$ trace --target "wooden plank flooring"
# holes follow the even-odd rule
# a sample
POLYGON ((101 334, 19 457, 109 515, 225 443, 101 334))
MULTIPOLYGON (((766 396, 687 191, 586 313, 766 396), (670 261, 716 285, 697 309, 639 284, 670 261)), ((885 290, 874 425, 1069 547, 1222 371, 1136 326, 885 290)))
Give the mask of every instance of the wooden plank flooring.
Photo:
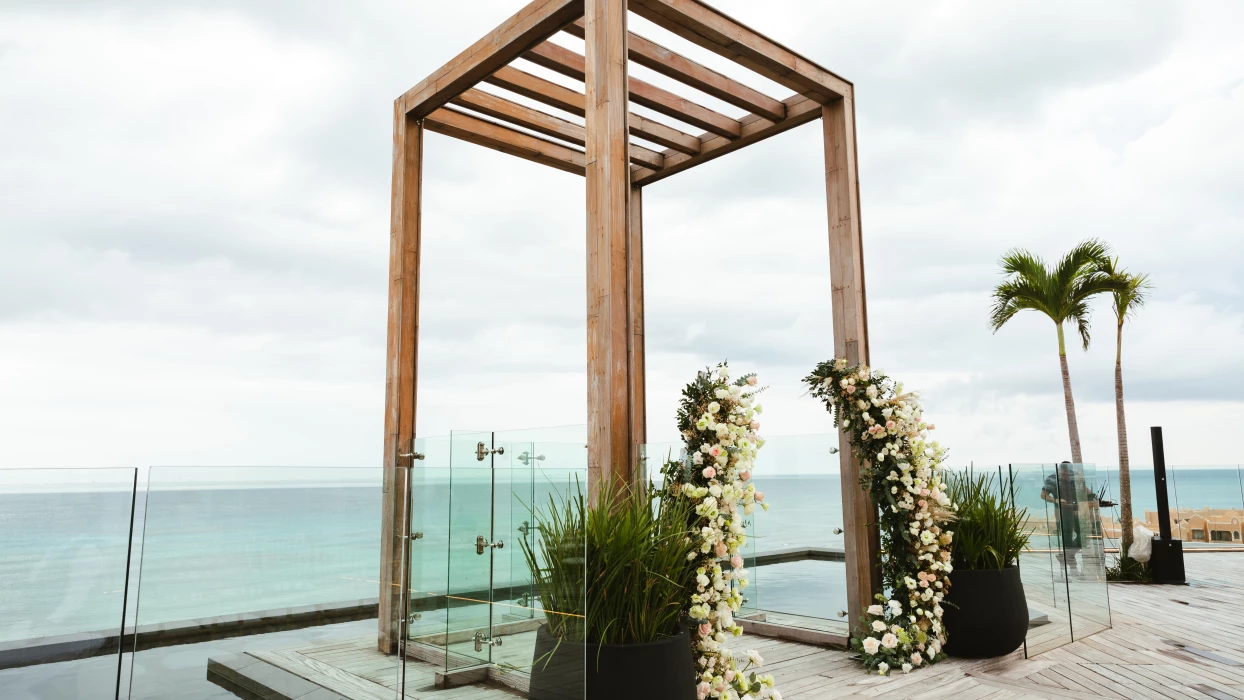
MULTIPOLYGON (((1108 587, 1114 627, 1025 659, 1022 650, 1004 658, 979 661, 953 660, 932 667, 890 677, 864 676, 850 652, 751 635, 737 643, 738 649, 755 648, 765 659, 765 670, 774 674, 784 699, 797 700, 868 697, 919 700, 1024 700, 1036 698, 1138 698, 1152 700, 1244 699, 1244 555, 1233 553, 1196 553, 1184 557, 1190 586, 1146 586, 1115 584, 1108 587)), ((368 637, 275 652, 253 652, 254 656, 345 696, 357 700, 395 700, 398 696, 399 661, 376 652, 374 638, 368 637)), ((432 685, 436 665, 411 660, 407 665, 406 698, 416 700, 510 700, 523 695, 497 684, 438 690, 432 685)), ((530 649, 530 632, 507 639, 502 661, 519 666, 530 649)), ((1052 613, 1051 624, 1033 629, 1029 641, 1056 642, 1067 621, 1052 613)), ((1071 622, 1080 630, 1104 627, 1106 610, 1088 607, 1071 622)), ((1086 594, 1072 585, 1073 600, 1086 594)))

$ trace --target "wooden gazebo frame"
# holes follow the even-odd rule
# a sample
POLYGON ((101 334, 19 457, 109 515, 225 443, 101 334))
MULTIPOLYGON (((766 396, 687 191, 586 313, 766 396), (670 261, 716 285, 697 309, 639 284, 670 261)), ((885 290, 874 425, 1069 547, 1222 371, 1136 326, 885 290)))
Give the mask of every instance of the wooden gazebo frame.
MULTIPOLYGON (((407 523, 403 497, 413 448, 416 406, 423 139, 426 131, 441 133, 585 177, 587 189, 587 399, 589 490, 606 478, 631 479, 639 445, 646 441, 643 309, 642 187, 819 118, 824 134, 835 354, 853 362, 869 360, 852 83, 698 0, 535 0, 395 101, 384 465, 385 469, 379 646, 390 653, 397 645, 407 523), (794 91, 789 98, 777 100, 627 30, 627 10, 794 91), (627 75, 630 60, 748 112, 736 120, 681 96, 627 75), (519 57, 585 83, 581 93, 509 65, 519 57), (704 132, 696 135, 630 111, 631 101, 704 132), (553 108, 550 113, 475 88, 484 82, 553 108), (561 30, 585 40, 585 57, 546 40, 561 30), (586 118, 586 127, 557 116, 558 111, 586 118), (630 135, 665 148, 662 152, 631 141, 630 135)), ((859 471, 845 440, 840 438, 848 602, 847 621, 857 621, 879 585, 874 507, 858 482, 859 471)))

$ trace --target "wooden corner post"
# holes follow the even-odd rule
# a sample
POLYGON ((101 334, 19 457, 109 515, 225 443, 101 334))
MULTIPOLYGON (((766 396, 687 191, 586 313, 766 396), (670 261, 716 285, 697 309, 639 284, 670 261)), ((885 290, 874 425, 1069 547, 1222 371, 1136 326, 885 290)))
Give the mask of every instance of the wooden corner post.
POLYGON ((379 603, 378 648, 385 653, 395 653, 401 631, 402 567, 407 565, 403 553, 409 527, 406 492, 410 457, 401 457, 413 452, 416 404, 422 173, 423 121, 407 113, 404 100, 400 98, 395 103, 391 217, 391 236, 386 364, 386 389, 381 560, 379 603))
POLYGON ((627 0, 585 0, 585 37, 587 261, 587 368, 588 486, 592 499, 606 478, 630 481, 634 440, 632 425, 631 329, 629 254, 631 199, 631 172, 629 158, 627 40, 627 0))
MULTIPOLYGON (((855 134, 853 90, 822 107, 825 154, 835 356, 846 357, 850 363, 869 362, 866 303, 855 134)), ((854 458, 845 432, 840 431, 839 440, 847 594, 847 620, 853 629, 876 593, 880 591, 879 544, 876 509, 868 493, 860 484, 861 467, 854 458)))

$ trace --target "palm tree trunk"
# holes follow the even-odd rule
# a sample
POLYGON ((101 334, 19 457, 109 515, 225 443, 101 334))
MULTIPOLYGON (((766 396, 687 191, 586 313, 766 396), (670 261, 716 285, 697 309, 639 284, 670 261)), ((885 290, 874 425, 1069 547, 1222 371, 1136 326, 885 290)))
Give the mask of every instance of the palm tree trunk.
POLYGON ((1121 534, 1120 559, 1126 558, 1132 539, 1133 516, 1130 477, 1130 469, 1124 403, 1123 384, 1121 364, 1121 352, 1123 329, 1123 321, 1118 323, 1115 374, 1115 391, 1119 465, 1120 520, 1121 534))
POLYGON ((1072 462, 1076 464, 1083 464, 1080 440, 1071 385, 1066 353, 1063 326, 1057 323, 1059 346, 1059 355, 1065 400, 1065 404, 1072 457, 1072 462))

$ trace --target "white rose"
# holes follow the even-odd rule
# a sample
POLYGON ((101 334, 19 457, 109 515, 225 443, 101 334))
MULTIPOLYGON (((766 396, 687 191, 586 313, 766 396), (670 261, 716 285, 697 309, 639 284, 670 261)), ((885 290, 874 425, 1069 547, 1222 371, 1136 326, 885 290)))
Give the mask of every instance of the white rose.
POLYGON ((880 632, 885 631, 886 625, 884 621, 880 620, 874 620, 872 623, 872 627, 874 631, 880 632))
POLYGON ((880 616, 884 614, 884 608, 880 605, 875 604, 870 606, 867 610, 868 615, 880 616))
POLYGON ((874 655, 879 651, 880 645, 879 641, 875 638, 869 637, 864 639, 862 646, 865 653, 870 655, 874 655))
POLYGON ((894 649, 898 643, 898 639, 893 633, 887 633, 881 638, 881 645, 888 649, 894 649))

